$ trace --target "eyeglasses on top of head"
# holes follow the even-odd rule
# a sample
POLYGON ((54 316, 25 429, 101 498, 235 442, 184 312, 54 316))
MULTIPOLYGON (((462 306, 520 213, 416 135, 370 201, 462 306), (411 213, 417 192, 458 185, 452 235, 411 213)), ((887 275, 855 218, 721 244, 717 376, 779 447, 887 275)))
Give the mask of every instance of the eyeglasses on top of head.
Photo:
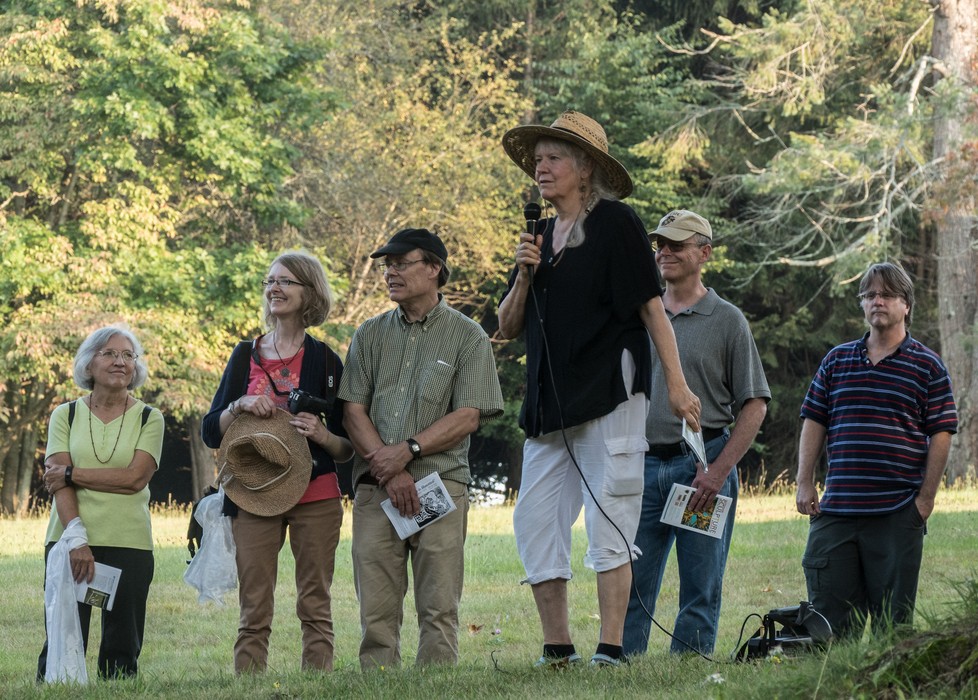
POLYGON ((890 301, 897 298, 901 298, 901 295, 897 293, 886 291, 866 291, 858 294, 859 301, 874 300, 878 297, 885 302, 890 301))
POLYGON ((111 349, 97 351, 96 355, 101 358, 110 358, 114 362, 118 360, 120 356, 125 363, 134 363, 139 356, 136 354, 128 350, 120 351, 111 349))
POLYGON ((383 272, 385 272, 390 268, 402 273, 411 265, 417 263, 424 262, 424 258, 415 260, 399 262, 391 262, 385 261, 377 263, 377 267, 383 272))
POLYGON ((288 288, 292 286, 298 286, 303 287, 307 285, 298 281, 286 278, 266 278, 261 281, 262 286, 266 288, 274 286, 276 284, 282 288, 288 288))

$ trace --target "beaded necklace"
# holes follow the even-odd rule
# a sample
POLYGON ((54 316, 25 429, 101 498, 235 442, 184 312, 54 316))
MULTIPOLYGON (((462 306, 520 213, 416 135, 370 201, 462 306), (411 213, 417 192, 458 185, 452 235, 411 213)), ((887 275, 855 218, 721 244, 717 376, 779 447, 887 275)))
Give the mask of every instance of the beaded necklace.
POLYGON ((89 407, 89 418, 90 440, 94 455, 101 464, 106 464, 110 462, 118 446, 124 427, 129 398, 127 394, 119 430, 111 452, 108 458, 104 460, 100 457, 95 447, 92 422, 92 414, 93 412, 91 404, 89 407))

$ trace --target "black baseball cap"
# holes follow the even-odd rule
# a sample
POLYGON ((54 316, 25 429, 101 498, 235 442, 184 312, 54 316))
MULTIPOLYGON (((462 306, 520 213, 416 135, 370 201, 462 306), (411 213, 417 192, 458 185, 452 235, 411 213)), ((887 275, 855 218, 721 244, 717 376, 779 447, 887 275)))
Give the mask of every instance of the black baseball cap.
POLYGON ((392 255, 402 255, 416 249, 426 250, 434 254, 443 261, 447 261, 448 254, 445 245, 437 235, 424 228, 408 228, 399 231, 392 236, 388 243, 371 254, 370 258, 377 258, 392 255))

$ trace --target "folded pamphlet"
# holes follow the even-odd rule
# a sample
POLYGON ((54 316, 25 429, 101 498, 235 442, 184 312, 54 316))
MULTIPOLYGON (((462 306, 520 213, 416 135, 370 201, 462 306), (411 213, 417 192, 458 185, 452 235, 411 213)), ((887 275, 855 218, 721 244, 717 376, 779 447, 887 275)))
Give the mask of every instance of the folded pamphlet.
POLYGON ((661 522, 716 538, 721 537, 730 511, 732 507, 732 500, 729 496, 719 495, 715 498, 711 508, 698 511, 694 511, 688 508, 688 503, 697 489, 674 482, 661 517, 661 522))
POLYGON ((389 498, 384 500, 381 505, 394 527, 399 537, 403 540, 418 532, 423 528, 457 509, 438 472, 418 480, 415 484, 421 506, 419 513, 409 517, 402 516, 389 498))
POLYGON ((95 562, 95 575, 91 582, 74 582, 76 601, 111 611, 113 606, 118 584, 122 574, 122 569, 95 562))

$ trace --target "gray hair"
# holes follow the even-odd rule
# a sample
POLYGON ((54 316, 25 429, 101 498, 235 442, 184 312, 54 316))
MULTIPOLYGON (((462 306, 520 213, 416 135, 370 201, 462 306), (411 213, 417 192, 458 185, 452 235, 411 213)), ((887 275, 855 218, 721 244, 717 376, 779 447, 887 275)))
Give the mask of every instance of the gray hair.
MULTIPOLYGON (((537 146, 544 143, 573 160, 575 171, 579 173, 589 165, 591 169, 590 181, 585 184, 582 177, 582 184, 585 188, 584 194, 590 193, 594 204, 601 199, 616 201, 618 197, 614 194, 603 171, 584 149, 570 142, 560 139, 543 137, 537 140, 537 146)), ((575 220, 569 232, 566 244, 567 248, 577 247, 584 242, 585 236, 583 224, 590 211, 582 209, 575 220)))
POLYGON ((90 370, 90 366, 97 353, 104 348, 114 336, 119 335, 126 339, 131 345, 137 357, 134 367, 133 376, 127 388, 131 390, 141 386, 146 380, 148 376, 148 368, 143 357, 143 349, 138 339, 128 328, 120 326, 106 326, 93 331, 81 344, 76 353, 73 365, 73 375, 75 383, 80 387, 87 390, 92 390, 94 386, 93 378, 90 370))

